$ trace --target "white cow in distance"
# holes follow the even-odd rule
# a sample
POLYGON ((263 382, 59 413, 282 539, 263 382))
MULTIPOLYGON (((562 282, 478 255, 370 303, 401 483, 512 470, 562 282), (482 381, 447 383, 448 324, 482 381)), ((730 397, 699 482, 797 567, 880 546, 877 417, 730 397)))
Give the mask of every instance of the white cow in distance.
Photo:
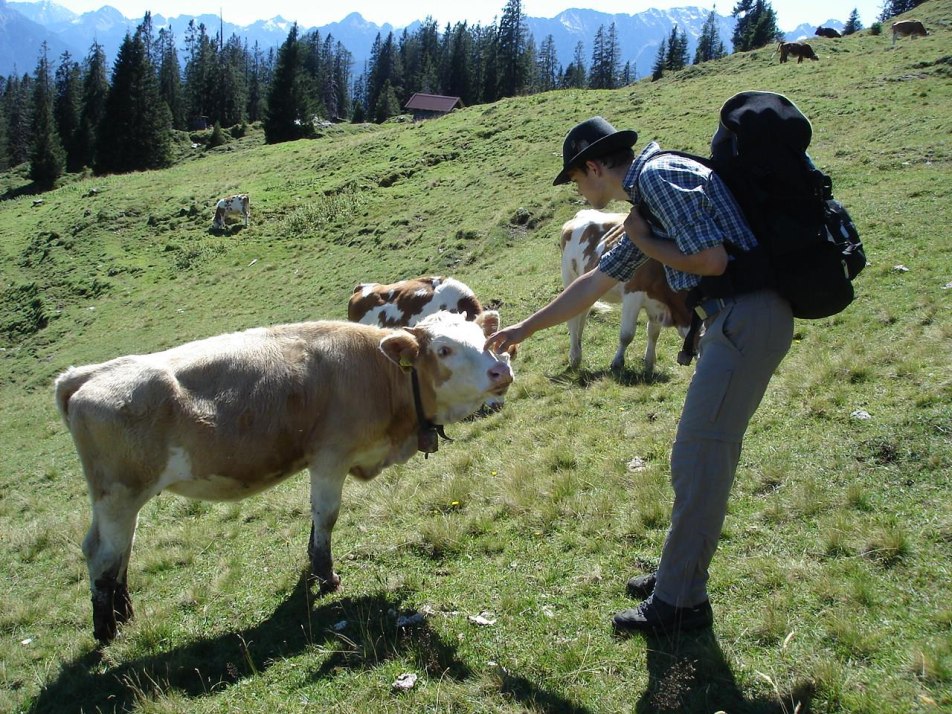
POLYGON ((211 227, 216 230, 224 230, 226 226, 226 222, 233 217, 240 217, 243 221, 244 227, 248 228, 250 221, 250 207, 248 194, 237 194, 219 200, 216 205, 216 209, 214 219, 211 227))

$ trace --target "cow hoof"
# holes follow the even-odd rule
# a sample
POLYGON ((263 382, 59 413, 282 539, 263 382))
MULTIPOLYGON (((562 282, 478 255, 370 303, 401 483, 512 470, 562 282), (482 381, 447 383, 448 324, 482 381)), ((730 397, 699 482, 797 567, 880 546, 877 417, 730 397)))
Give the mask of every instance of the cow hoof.
POLYGON ((134 616, 133 608, 128 590, 125 584, 121 584, 117 586, 114 597, 113 607, 117 623, 121 624, 126 622, 134 616))
POLYGON ((113 603, 112 592, 95 592, 92 598, 93 612, 93 626, 95 639, 102 645, 108 644, 115 639, 117 632, 117 621, 113 603))
POLYGON ((312 580, 318 583, 318 590, 320 595, 328 594, 339 590, 341 581, 339 576, 335 573, 331 573, 330 577, 325 577, 318 575, 312 575, 312 580))
POLYGON ((98 643, 103 646, 110 644, 115 638, 117 634, 117 625, 115 617, 101 616, 94 615, 94 636, 98 643))

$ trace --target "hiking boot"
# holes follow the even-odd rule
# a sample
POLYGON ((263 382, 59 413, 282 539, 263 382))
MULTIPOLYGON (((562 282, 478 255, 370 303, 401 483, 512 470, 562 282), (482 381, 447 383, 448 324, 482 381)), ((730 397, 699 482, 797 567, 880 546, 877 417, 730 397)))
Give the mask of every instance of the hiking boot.
POLYGON ((713 624, 713 614, 709 600, 691 607, 675 607, 651 595, 637 607, 619 612, 612 618, 615 631, 620 633, 635 632, 675 634, 686 631, 708 628, 713 624))
POLYGON ((653 592, 655 588, 657 576, 656 572, 633 577, 627 581, 626 591, 629 596, 641 600, 648 598, 653 592))

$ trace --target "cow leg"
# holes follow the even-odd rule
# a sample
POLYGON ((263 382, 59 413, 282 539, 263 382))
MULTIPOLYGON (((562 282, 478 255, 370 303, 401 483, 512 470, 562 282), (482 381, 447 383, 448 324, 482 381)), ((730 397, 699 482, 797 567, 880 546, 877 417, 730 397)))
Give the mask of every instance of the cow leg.
POLYGON ((611 365, 612 371, 619 371, 623 369, 625 361, 625 352, 635 336, 638 316, 642 308, 645 296, 644 292, 633 292, 623 294, 621 313, 621 317, 619 337, 619 345, 611 365))
POLYGON ((321 595, 339 589, 340 577, 334 572, 331 548, 331 534, 339 514, 343 484, 346 477, 346 472, 341 472, 339 465, 331 468, 312 467, 310 471, 311 477, 311 497, 312 525, 308 549, 312 578, 318 582, 321 595))
POLYGON ((647 339, 644 357, 644 361, 646 373, 650 374, 654 371, 656 360, 656 348, 663 324, 661 320, 656 317, 649 314, 646 330, 647 339))
POLYGON ((82 549, 87 562, 92 596, 94 637, 102 644, 108 644, 116 637, 118 625, 130 620, 134 613, 127 585, 127 572, 137 521, 137 515, 145 500, 128 498, 123 487, 117 487, 116 491, 100 497, 93 505, 93 521, 82 545, 82 549))
POLYGON ((587 318, 588 311, 585 311, 567 321, 570 340, 569 363, 570 368, 577 369, 580 365, 582 354, 581 340, 587 318))

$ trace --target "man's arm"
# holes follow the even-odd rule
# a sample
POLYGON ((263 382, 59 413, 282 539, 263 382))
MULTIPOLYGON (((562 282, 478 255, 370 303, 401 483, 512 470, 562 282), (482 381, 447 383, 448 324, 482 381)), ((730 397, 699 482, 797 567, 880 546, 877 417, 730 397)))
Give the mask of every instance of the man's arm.
POLYGON ((633 207, 624 222, 625 231, 630 241, 646 255, 677 270, 697 275, 722 275, 727 268, 728 256, 722 244, 719 244, 690 255, 681 252, 674 241, 658 239, 652 236, 650 226, 639 212, 637 207, 633 207))
POLYGON ((511 346, 519 343, 541 330, 560 324, 589 309, 600 297, 617 284, 615 279, 595 268, 576 279, 548 304, 524 320, 490 335, 485 345, 499 352, 505 351, 511 346))

